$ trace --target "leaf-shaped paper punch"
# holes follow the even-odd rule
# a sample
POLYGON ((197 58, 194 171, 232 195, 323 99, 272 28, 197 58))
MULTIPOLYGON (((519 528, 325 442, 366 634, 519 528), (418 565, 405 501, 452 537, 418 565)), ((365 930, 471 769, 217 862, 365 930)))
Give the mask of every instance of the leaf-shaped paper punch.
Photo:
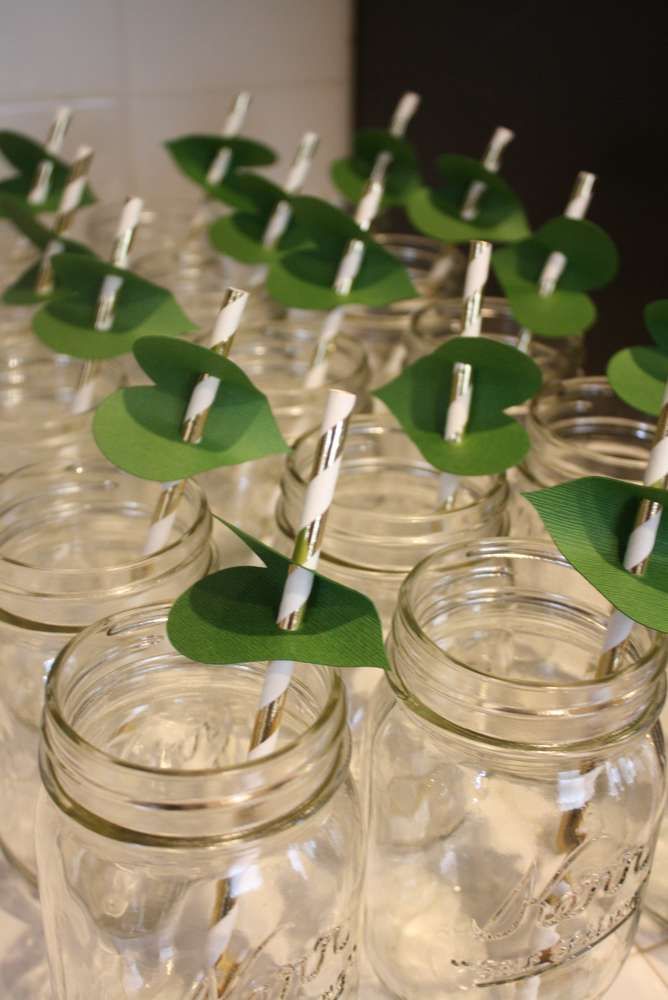
POLYGON ((477 240, 508 242, 524 239, 529 233, 528 223, 520 201, 505 181, 498 174, 503 150, 515 135, 508 129, 501 127, 495 130, 482 162, 465 156, 446 154, 438 159, 437 166, 443 182, 438 188, 420 187, 410 194, 406 206, 410 220, 420 232, 446 243, 459 243, 477 240))
POLYGON ((616 353, 609 362, 607 373, 608 378, 617 395, 629 405, 654 417, 660 414, 665 401, 665 392, 668 381, 668 298, 650 303, 644 309, 645 325, 657 347, 639 345, 624 349, 616 353))

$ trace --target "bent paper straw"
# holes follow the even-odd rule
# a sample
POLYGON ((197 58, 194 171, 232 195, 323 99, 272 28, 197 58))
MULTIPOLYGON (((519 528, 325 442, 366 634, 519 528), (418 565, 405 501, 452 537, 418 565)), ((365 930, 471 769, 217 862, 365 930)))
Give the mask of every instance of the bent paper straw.
POLYGON ((41 295, 50 294, 53 290, 53 279, 52 258, 63 250, 63 244, 59 238, 70 228, 82 199, 91 162, 94 154, 90 146, 80 146, 73 162, 61 197, 57 215, 53 227, 53 235, 43 252, 35 287, 36 292, 41 295))
MULTIPOLYGON (((215 399, 221 381, 214 376, 204 373, 198 379, 192 392, 181 427, 181 438, 183 442, 196 444, 201 441, 209 411, 215 399)), ((185 479, 163 484, 153 515, 143 554, 150 555, 165 547, 168 541, 178 505, 185 488, 185 479)), ((228 356, 248 298, 248 292, 228 287, 212 334, 210 349, 224 357, 228 356)))
MULTIPOLYGON (((115 267, 124 269, 128 267, 129 254, 142 211, 144 201, 136 196, 127 199, 121 214, 111 255, 111 262, 115 267)), ((112 329, 116 301, 124 280, 120 275, 106 275, 103 281, 98 299, 94 324, 96 330, 104 331, 112 329)), ((91 408, 94 394, 96 361, 88 360, 83 366, 78 385, 72 404, 72 412, 76 414, 84 412, 91 408)))
MULTIPOLYGON (((326 374, 326 356, 329 345, 339 332, 346 311, 344 306, 338 306, 326 314, 314 352, 305 379, 305 388, 318 388, 323 384, 326 374)), ((361 268, 365 252, 365 244, 361 239, 353 238, 348 243, 339 264, 332 288, 338 295, 348 295, 361 268)), ((381 204, 384 188, 383 182, 372 178, 367 183, 357 207, 354 218, 359 228, 366 232, 371 226, 381 204)))
MULTIPOLYGON (((478 337, 481 331, 483 292, 488 278, 492 247, 491 243, 484 241, 471 241, 469 248, 469 257, 463 295, 461 337, 478 337)), ((450 391, 450 400, 447 411, 443 438, 449 442, 459 442, 465 434, 470 414, 473 388, 473 373, 471 364, 456 362, 453 367, 450 391)), ((450 473, 442 473, 439 483, 439 504, 449 507, 454 499, 459 483, 459 477, 450 473)))
MULTIPOLYGON (((312 472, 307 488, 299 527, 277 617, 277 626, 283 631, 296 631, 301 625, 313 584, 313 574, 318 564, 328 512, 334 496, 349 420, 356 402, 356 395, 343 390, 329 390, 312 472)), ((275 660, 268 665, 255 721, 249 754, 251 760, 272 753, 275 749, 287 691, 294 668, 294 662, 289 660, 275 660)))
MULTIPOLYGON (((54 164, 51 159, 43 159, 38 163, 31 188, 26 201, 33 205, 42 205, 47 199, 49 193, 54 164)), ((46 151, 55 156, 60 152, 68 128, 72 117, 72 112, 71 108, 64 106, 58 109, 50 127, 45 146, 46 151)))
MULTIPOLYGON (((592 198, 596 175, 588 172, 580 171, 577 176, 563 215, 568 218, 580 220, 585 219, 592 198)), ((553 251, 548 257, 542 270, 539 280, 539 295, 547 296, 553 293, 567 263, 567 257, 559 251, 553 251)), ((518 349, 527 353, 531 344, 532 332, 526 328, 521 328, 518 340, 518 349)))
MULTIPOLYGON (((501 126, 496 128, 481 161, 486 170, 492 173, 497 173, 501 165, 502 154, 507 145, 514 139, 515 135, 513 131, 505 127, 501 126)), ((460 217, 466 221, 472 221, 478 215, 478 205, 481 197, 487 187, 484 181, 476 180, 471 183, 461 208, 460 217)))
MULTIPOLYGON (((643 575, 655 544, 663 510, 661 504, 644 498, 639 504, 634 527, 628 540, 623 563, 625 569, 635 575, 643 575)), ((668 382, 665 388, 655 434, 643 480, 643 485, 668 490, 668 382)), ((603 651, 597 666, 596 679, 603 679, 611 675, 617 668, 629 636, 634 626, 634 621, 618 610, 614 610, 610 617, 603 646, 603 651)))
MULTIPOLYGON (((292 195, 299 193, 305 182, 319 144, 319 135, 314 132, 305 132, 301 139, 286 179, 284 190, 287 194, 292 195)), ((284 199, 278 202, 265 228, 262 240, 263 246, 268 249, 274 248, 285 232, 292 216, 292 208, 289 201, 284 199)), ((260 265, 254 269, 249 278, 249 287, 254 288, 261 284, 264 280, 268 269, 267 265, 260 265)))

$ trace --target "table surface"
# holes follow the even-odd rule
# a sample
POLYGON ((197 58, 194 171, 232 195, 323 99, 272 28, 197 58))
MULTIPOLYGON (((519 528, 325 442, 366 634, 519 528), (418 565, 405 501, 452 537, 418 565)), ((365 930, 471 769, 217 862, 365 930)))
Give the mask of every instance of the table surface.
MULTIPOLYGON (((14 874, 0 854, 0 999, 5 1000, 51 1000, 38 905, 19 877, 14 874)), ((612 988, 606 995, 606 1000, 666 1000, 668 994, 668 926, 658 924, 643 914, 635 948, 612 988)), ((359 992, 360 1000, 391 1000, 388 994, 377 985, 370 974, 366 972, 359 992)))

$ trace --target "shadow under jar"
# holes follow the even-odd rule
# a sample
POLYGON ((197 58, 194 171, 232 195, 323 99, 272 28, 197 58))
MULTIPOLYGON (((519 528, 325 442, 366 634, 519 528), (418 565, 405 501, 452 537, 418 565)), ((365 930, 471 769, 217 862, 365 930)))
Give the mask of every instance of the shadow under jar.
POLYGON ((113 361, 106 361, 96 373, 91 409, 79 414, 72 413, 72 406, 80 380, 83 362, 70 356, 56 354, 44 346, 27 328, 24 336, 9 339, 0 345, 0 473, 7 473, 27 464, 56 459, 64 462, 77 459, 94 449, 91 427, 94 408, 123 383, 121 367, 113 361))
MULTIPOLYGON (((414 315, 406 335, 407 363, 411 363, 423 356, 431 353, 448 340, 461 334, 462 299, 457 298, 427 302, 423 309, 414 315)), ((583 357, 583 339, 578 336, 556 339, 533 336, 528 354, 541 370, 544 382, 575 376, 581 368, 583 357)), ((512 346, 517 348, 521 329, 511 313, 506 299, 493 297, 487 297, 483 299, 481 336, 512 346)), ((510 411, 516 414, 526 415, 527 404, 523 404, 510 411)))
POLYGON ((376 697, 371 745, 370 820, 367 866, 366 945, 374 970, 395 998, 418 1000, 468 994, 496 1000, 539 997, 543 1000, 591 1000, 604 996, 632 946, 664 801, 664 749, 658 717, 665 694, 665 648, 651 631, 635 626, 619 674, 598 683, 592 679, 607 622, 607 605, 591 587, 584 600, 579 576, 546 542, 493 539, 446 549, 428 558, 409 575, 402 589, 389 643, 390 673, 376 697))
POLYGON ((343 329, 363 342, 369 358, 373 387, 380 386, 398 374, 405 354, 404 337, 416 312, 422 309, 426 298, 454 295, 461 284, 465 267, 463 254, 453 246, 447 247, 435 240, 415 234, 395 233, 378 233, 373 235, 377 242, 403 264, 419 295, 412 299, 398 301, 383 307, 374 308, 357 305, 346 307, 343 329))
MULTIPOLYGON (((235 339, 230 357, 268 398, 273 414, 286 441, 291 444, 303 433, 319 425, 324 412, 327 395, 330 389, 344 389, 357 395, 356 411, 364 412, 371 408, 368 393, 369 372, 365 350, 356 340, 344 334, 337 336, 328 355, 326 380, 320 388, 306 388, 304 382, 320 329, 318 324, 286 320, 242 329, 235 339)), ((279 492, 279 483, 286 455, 275 455, 236 466, 222 467, 199 477, 214 512, 256 536, 271 541, 275 531, 274 512, 279 492)), ((238 546, 227 530, 224 537, 218 532, 217 541, 223 563, 246 556, 247 550, 238 546)))
POLYGON ((33 836, 35 803, 38 789, 37 750, 44 683, 56 655, 73 634, 105 615, 158 600, 174 599, 212 568, 211 517, 202 491, 190 481, 177 511, 171 544, 148 557, 141 554, 160 485, 128 476, 103 461, 68 467, 57 463, 27 466, 0 480, 0 794, 3 805, 0 815, 0 842, 8 857, 28 878, 36 878, 33 836))
MULTIPOLYGON (((456 495, 456 507, 448 511, 438 510, 440 473, 429 465, 391 415, 355 416, 351 421, 342 455, 336 493, 328 512, 318 572, 365 594, 374 602, 386 630, 389 626, 402 580, 419 560, 454 539, 505 534, 508 527, 506 508, 508 489, 504 476, 463 477, 456 495)), ((290 553, 298 530, 307 486, 319 440, 318 430, 300 438, 286 463, 276 515, 282 550, 290 553)), ((383 671, 371 668, 354 668, 341 671, 349 698, 349 719, 354 735, 353 773, 359 778, 359 752, 369 696, 379 681, 383 671)))
POLYGON ((223 995, 230 1000, 356 998, 358 919, 362 857, 359 807, 348 773, 349 745, 343 688, 335 670, 298 663, 289 689, 278 751, 265 758, 244 762, 266 667, 265 663, 212 666, 192 662, 174 651, 166 636, 167 607, 151 606, 95 623, 61 652, 48 681, 41 758, 44 787, 38 809, 37 834, 41 897, 55 1000, 89 1000, 92 981, 99 1000, 208 1000, 223 995))
POLYGON ((546 385, 529 404, 526 426, 531 442, 531 447, 522 465, 512 470, 509 476, 513 493, 511 504, 512 533, 519 536, 545 536, 546 532, 538 515, 520 493, 553 486, 584 476, 604 476, 632 482, 642 482, 654 433, 654 426, 648 417, 628 406, 618 398, 605 377, 572 378, 546 385))

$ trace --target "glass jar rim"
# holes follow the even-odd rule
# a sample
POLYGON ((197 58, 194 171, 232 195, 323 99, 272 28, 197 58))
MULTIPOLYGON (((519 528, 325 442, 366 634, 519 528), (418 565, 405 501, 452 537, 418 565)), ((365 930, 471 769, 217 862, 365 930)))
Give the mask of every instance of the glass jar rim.
MULTIPOLYGON (((477 480, 490 479, 490 485, 487 490, 471 502, 444 512, 435 511, 422 514, 398 514, 373 511, 373 516, 376 523, 387 525, 427 524, 442 520, 446 524, 449 518, 476 507, 482 503, 497 499, 500 504, 510 490, 504 473, 470 477, 477 480)), ((353 414, 349 422, 348 436, 342 453, 341 464, 345 463, 345 450, 356 430, 368 427, 370 433, 374 433, 371 428, 387 433, 396 433, 405 437, 405 433, 391 413, 374 413, 372 414, 353 414)), ((306 487, 309 479, 301 473, 297 464, 300 450, 305 450, 310 443, 317 440, 319 431, 316 427, 299 436, 286 459, 286 471, 301 486, 306 487)), ((335 508, 339 506, 335 495, 331 505, 335 508)), ((424 459, 425 465, 430 469, 434 468, 424 459)))
MULTIPOLYGON (((115 756, 82 736, 61 711, 57 688, 70 656, 79 654, 81 646, 85 646, 90 637, 111 627, 117 632, 126 623, 132 623, 140 612, 145 620, 151 619, 156 622, 166 619, 171 606, 166 604, 153 604, 114 614, 91 624, 72 637, 57 655, 46 682, 45 697, 45 711, 56 724, 70 746, 124 770, 149 776, 159 776, 161 780, 222 776, 230 776, 246 774, 268 763, 291 760, 296 750, 316 744, 327 726, 333 727, 335 736, 346 729, 346 712, 341 712, 338 721, 335 716, 345 698, 342 680, 334 669, 320 664, 306 664, 310 668, 315 668, 321 676, 327 678, 328 692, 326 700, 315 718, 298 736, 279 745, 270 753, 255 759, 248 759, 223 766, 185 769, 153 767, 115 756)), ((201 664, 224 671, 227 665, 201 664)), ((174 655, 188 662, 187 658, 175 650, 174 655)))
MULTIPOLYGON (((397 607, 397 611, 414 636, 437 656, 446 659, 462 670, 502 689, 513 690, 527 689, 549 693, 573 691, 604 690, 614 684, 616 678, 626 677, 647 667, 665 648, 664 639, 649 629, 645 630, 653 636, 651 647, 630 665, 607 678, 574 680, 564 684, 550 684, 488 675, 442 649, 421 626, 411 609, 422 574, 451 554, 461 552, 462 542, 454 542, 425 557, 409 573, 402 584, 397 607)), ((477 549, 482 558, 501 555, 510 556, 515 548, 515 557, 522 558, 540 559, 570 570, 574 575, 578 572, 548 539, 499 538, 467 540, 468 550, 477 549)), ((656 672, 660 672, 664 669, 660 665, 656 672)))

